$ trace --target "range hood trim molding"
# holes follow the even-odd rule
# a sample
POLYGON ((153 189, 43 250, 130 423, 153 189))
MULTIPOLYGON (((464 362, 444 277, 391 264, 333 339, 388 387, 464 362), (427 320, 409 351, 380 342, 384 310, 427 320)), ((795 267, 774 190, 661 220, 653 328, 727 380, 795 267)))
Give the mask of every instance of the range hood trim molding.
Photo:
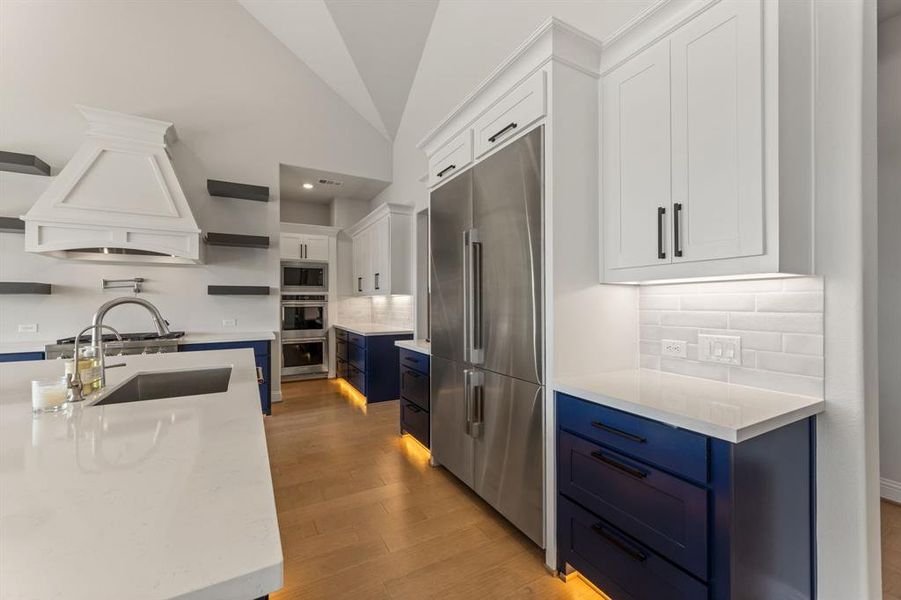
POLYGON ((89 124, 85 139, 72 158, 22 219, 25 223, 25 250, 60 258, 109 262, 168 264, 196 264, 202 262, 201 234, 170 158, 168 144, 177 139, 172 123, 82 106, 77 106, 89 124), (84 248, 113 248, 157 253, 153 255, 83 252, 84 248))

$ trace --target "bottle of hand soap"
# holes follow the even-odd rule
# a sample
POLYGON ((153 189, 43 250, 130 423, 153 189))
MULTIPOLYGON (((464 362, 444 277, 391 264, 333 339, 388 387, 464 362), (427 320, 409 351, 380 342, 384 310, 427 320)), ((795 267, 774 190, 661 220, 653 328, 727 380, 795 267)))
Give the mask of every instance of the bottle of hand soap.
MULTIPOLYGON (((93 347, 88 346, 79 349, 79 357, 77 366, 78 372, 82 385, 82 393, 87 394, 99 389, 100 385, 100 362, 93 347)), ((74 374, 75 370, 75 359, 66 362, 65 369, 66 375, 74 374)))

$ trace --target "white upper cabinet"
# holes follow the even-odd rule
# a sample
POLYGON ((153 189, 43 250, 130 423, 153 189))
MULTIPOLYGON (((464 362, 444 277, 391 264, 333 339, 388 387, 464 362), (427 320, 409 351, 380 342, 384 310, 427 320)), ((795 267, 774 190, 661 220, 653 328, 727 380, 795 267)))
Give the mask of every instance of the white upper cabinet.
POLYGON ((638 21, 604 48, 608 53, 602 79, 602 232, 602 282, 625 282, 785 273, 812 273, 810 220, 796 217, 811 212, 813 195, 804 179, 811 177, 802 144, 793 143, 793 153, 781 148, 780 126, 785 123, 801 136, 810 134, 803 126, 789 123, 810 121, 795 101, 794 112, 780 106, 780 99, 795 94, 809 94, 812 78, 801 57, 780 55, 778 41, 784 35, 803 48, 810 43, 809 15, 798 9, 752 0, 722 0, 681 5, 668 5, 643 22, 638 21), (794 76, 779 78, 780 69, 790 69, 794 76), (672 30, 672 22, 683 23, 672 30))
POLYGON ((759 3, 744 0, 715 5, 675 32, 671 39, 673 261, 697 261, 755 255, 763 253, 763 193, 761 8, 759 3))
POLYGON ((472 131, 467 129, 449 142, 435 155, 429 161, 428 184, 433 186, 449 179, 466 168, 472 162, 473 156, 472 131))
POLYGON ((412 207, 385 203, 346 231, 352 240, 352 255, 353 275, 352 288, 357 295, 382 295, 411 294, 412 234, 412 207))
POLYGON ((526 131, 530 125, 542 117, 546 111, 546 80, 544 71, 539 71, 500 99, 497 103, 475 122, 473 127, 475 140, 475 155, 479 157, 496 147, 526 131))
POLYGON ((280 238, 280 255, 282 259, 328 261, 329 259, 329 237, 321 235, 300 234, 292 233, 281 233, 280 238))
POLYGON ((669 262, 671 255, 667 248, 668 217, 671 212, 670 62, 669 40, 664 40, 637 55, 606 76, 603 82, 604 107, 602 128, 604 132, 603 159, 603 192, 606 208, 605 236, 608 266, 612 268, 641 267, 669 262))

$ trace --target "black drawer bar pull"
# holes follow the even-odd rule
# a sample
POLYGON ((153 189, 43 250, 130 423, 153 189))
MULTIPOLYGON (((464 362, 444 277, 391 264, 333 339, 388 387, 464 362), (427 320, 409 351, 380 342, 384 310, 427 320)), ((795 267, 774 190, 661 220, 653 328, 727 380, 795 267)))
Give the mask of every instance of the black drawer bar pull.
POLYGON ((418 406, 408 401, 407 404, 407 408, 417 413, 422 412, 422 409, 418 406))
POLYGON ((647 477, 648 473, 637 468, 628 465, 613 459, 600 452, 596 451, 591 453, 591 456, 597 460, 606 464, 626 474, 639 479, 643 479, 647 477))
POLYGON ((637 443, 646 443, 646 438, 630 433, 621 430, 605 424, 599 421, 592 421, 591 425, 596 428, 619 436, 637 443))
POLYGON ((449 165, 449 166, 437 173, 437 177, 442 177, 448 172, 456 168, 456 165, 453 164, 449 165))
POLYGON ((608 530, 600 524, 595 524, 591 528, 607 541, 637 561, 642 562, 646 561, 648 557, 646 553, 636 548, 608 530))
POLYGON ((509 130, 517 128, 519 124, 512 122, 497 132, 492 136, 488 138, 490 143, 494 143, 498 138, 509 130))
POLYGON ((406 370, 405 370, 404 374, 416 379, 420 378, 420 374, 408 369, 406 370))

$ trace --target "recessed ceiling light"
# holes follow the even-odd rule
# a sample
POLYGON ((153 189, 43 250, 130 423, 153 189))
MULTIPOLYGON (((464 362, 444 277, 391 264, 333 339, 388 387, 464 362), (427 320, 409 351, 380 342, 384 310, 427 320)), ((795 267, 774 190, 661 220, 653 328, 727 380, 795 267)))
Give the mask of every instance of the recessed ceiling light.
POLYGON ((313 189, 313 184, 309 183, 303 183, 303 188, 306 189, 313 189))

